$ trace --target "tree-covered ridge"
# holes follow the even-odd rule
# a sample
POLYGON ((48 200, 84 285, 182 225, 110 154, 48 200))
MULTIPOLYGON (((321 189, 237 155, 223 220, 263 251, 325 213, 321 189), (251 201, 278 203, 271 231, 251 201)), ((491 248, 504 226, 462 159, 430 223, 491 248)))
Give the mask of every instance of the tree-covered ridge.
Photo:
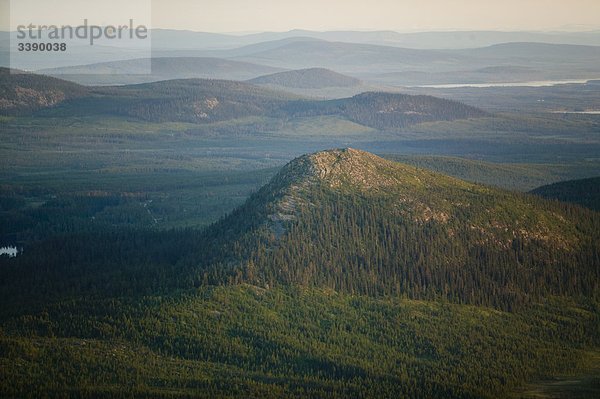
POLYGON ((246 204, 207 231, 208 260, 196 276, 197 281, 246 281, 262 286, 293 284, 326 287, 345 292, 375 295, 393 294, 417 298, 446 298, 455 301, 509 308, 547 295, 598 296, 600 271, 598 237, 600 219, 596 213, 465 182, 431 172, 385 160, 364 152, 348 149, 328 151, 305 156, 291 162, 266 186, 248 200, 246 204))
POLYGON ((532 190, 531 193, 535 194, 548 199, 555 199, 561 201, 575 203, 600 212, 600 177, 591 178, 566 181, 543 186, 532 190))
POLYGON ((205 123, 235 119, 253 116, 265 116, 281 106, 281 104, 297 97, 289 94, 277 92, 241 82, 203 79, 183 79, 117 87, 95 88, 92 96, 73 102, 58 110, 60 114, 70 115, 83 113, 92 115, 103 114, 132 117, 146 121, 159 122, 171 121, 197 123, 205 123))
POLYGON ((88 95, 88 89, 77 84, 59 79, 48 77, 0 67, 0 115, 14 115, 25 114, 49 107, 55 106, 69 99, 78 98, 88 95))
POLYGON ((33 74, 13 75, 6 68, 0 75, 0 115, 29 114, 42 111, 41 116, 77 117, 86 116, 117 116, 153 122, 184 122, 200 124, 254 117, 267 117, 284 120, 305 116, 318 116, 333 115, 366 126, 382 130, 397 129, 423 122, 475 118, 486 115, 482 110, 453 101, 427 96, 416 96, 386 93, 364 93, 345 99, 325 101, 303 99, 296 95, 274 90, 244 82, 204 79, 180 79, 134 85, 102 87, 86 87, 58 79, 33 74))
POLYGON ((258 77, 248 81, 253 84, 274 85, 285 87, 300 88, 313 88, 338 87, 352 87, 361 84, 361 80, 341 74, 325 68, 310 68, 304 69, 280 72, 258 77))
POLYGON ((382 93, 366 93, 345 99, 325 101, 315 100, 301 100, 298 96, 268 89, 247 83, 221 80, 186 79, 117 87, 96 89, 93 96, 70 104, 61 111, 70 114, 77 114, 83 110, 94 114, 103 113, 121 115, 154 122, 175 121, 202 123, 237 119, 252 116, 279 118, 283 119, 310 116, 335 115, 366 126, 383 130, 400 128, 427 121, 450 120, 482 117, 486 115, 482 110, 453 101, 432 97, 382 93))
POLYGON ((449 121, 460 119, 478 118, 487 115, 483 110, 455 101, 422 95, 411 95, 392 93, 366 92, 349 98, 323 101, 297 101, 286 105, 286 111, 295 116, 338 115, 342 115, 354 122, 381 130, 386 130, 405 127, 423 122, 436 121, 449 121))

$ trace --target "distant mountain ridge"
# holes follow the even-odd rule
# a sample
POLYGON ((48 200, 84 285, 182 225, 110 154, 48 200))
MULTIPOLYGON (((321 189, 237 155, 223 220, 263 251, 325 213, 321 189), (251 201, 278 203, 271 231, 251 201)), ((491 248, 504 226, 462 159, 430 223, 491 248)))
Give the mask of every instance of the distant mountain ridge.
POLYGON ((268 74, 283 71, 283 69, 249 63, 211 57, 155 57, 151 59, 136 59, 70 67, 41 70, 37 72, 44 74, 78 82, 82 84, 105 84, 109 85, 143 83, 156 81, 178 79, 201 78, 236 80, 245 80, 268 74), (149 65, 152 73, 146 74, 149 65))
POLYGON ((420 49, 379 43, 339 41, 333 35, 329 40, 313 37, 300 36, 282 37, 265 35, 261 37, 274 39, 219 49, 169 48, 157 49, 153 52, 152 65, 154 72, 150 74, 136 73, 144 59, 130 59, 131 55, 121 57, 130 60, 106 62, 81 66, 52 69, 40 69, 40 72, 63 77, 79 83, 95 85, 143 83, 162 80, 188 78, 212 78, 232 80, 247 80, 287 70, 325 68, 360 79, 367 82, 401 86, 448 83, 491 82, 509 82, 572 79, 593 79, 600 76, 600 46, 531 42, 521 41, 517 42, 495 43, 489 46, 457 49, 420 49))
MULTIPOLYGON (((510 81, 513 74, 518 80, 528 76, 522 73, 524 68, 530 70, 533 80, 539 80, 567 78, 594 78, 600 74, 600 47, 590 46, 561 45, 540 43, 508 43, 479 48, 454 50, 428 50, 359 43, 333 42, 306 38, 302 40, 283 40, 265 44, 247 46, 237 50, 218 53, 218 56, 275 67, 290 69, 300 69, 317 67, 330 69, 359 78, 365 81, 381 81, 381 76, 398 73, 398 78, 386 82, 390 84, 402 85, 409 83, 424 84, 430 80, 425 77, 417 81, 401 78, 404 72, 417 71, 422 74, 453 74, 455 80, 465 72, 509 66, 513 68, 519 68, 517 73, 509 73, 501 79, 510 81), (573 62, 577 63, 577 69, 572 68, 573 62)), ((493 73, 484 80, 491 82, 495 81, 493 73)))
POLYGON ((599 31, 562 32, 460 31, 432 32, 399 32, 387 30, 383 31, 328 31, 322 32, 300 29, 281 32, 265 32, 239 35, 221 34, 175 30, 154 29, 152 33, 157 48, 168 47, 175 41, 182 42, 182 47, 193 48, 231 48, 260 42, 283 39, 291 37, 309 37, 321 40, 390 45, 402 47, 428 49, 452 49, 482 47, 507 42, 532 42, 581 45, 600 45, 600 35, 599 31))
POLYGON ((433 62, 450 61, 452 57, 442 52, 431 50, 417 50, 378 45, 337 42, 331 42, 309 38, 304 38, 300 40, 283 40, 272 43, 272 47, 267 47, 263 44, 250 46, 237 50, 231 54, 232 59, 291 69, 300 69, 317 67, 331 69, 345 73, 352 70, 365 72, 368 68, 372 69, 378 66, 394 64, 399 66, 412 65, 420 65, 433 62), (235 53, 243 51, 240 55, 235 53))
POLYGON ((308 69, 296 70, 283 72, 262 76, 249 80, 249 83, 257 84, 272 85, 295 88, 310 88, 308 89, 335 87, 352 87, 360 85, 361 80, 351 77, 323 68, 310 68, 308 69))
POLYGON ((480 56, 500 58, 517 58, 528 57, 540 59, 557 59, 561 57, 586 58, 597 59, 600 55, 600 46, 574 45, 564 45, 549 43, 521 42, 511 42, 496 44, 485 47, 471 49, 459 50, 456 52, 472 56, 480 56))

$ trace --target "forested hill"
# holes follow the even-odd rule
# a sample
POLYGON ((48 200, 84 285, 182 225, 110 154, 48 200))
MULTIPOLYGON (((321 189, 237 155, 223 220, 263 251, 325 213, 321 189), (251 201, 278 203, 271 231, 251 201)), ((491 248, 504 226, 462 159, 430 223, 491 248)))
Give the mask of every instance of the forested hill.
POLYGON ((294 88, 306 88, 313 89, 333 87, 352 87, 360 85, 361 81, 355 78, 341 74, 325 68, 311 68, 305 69, 281 72, 258 77, 248 81, 253 84, 272 85, 294 88))
POLYGON ((293 116, 341 115, 356 123, 382 130, 405 127, 422 122, 476 118, 486 116, 485 112, 479 109, 459 102, 422 95, 417 96, 393 93, 375 92, 366 92, 349 98, 321 101, 300 101, 292 102, 286 105, 286 111, 293 116))
POLYGON ((445 298, 454 301, 508 308, 549 295, 598 295, 600 271, 599 249, 600 219, 596 213, 545 201, 529 196, 492 189, 413 167, 388 161, 371 154, 351 149, 328 151, 305 156, 292 161, 266 186, 249 199, 246 204, 208 230, 207 260, 196 276, 198 282, 245 281, 265 288, 280 284, 297 284, 330 288, 344 292, 374 295, 397 294, 415 298, 445 298))
POLYGON ((95 88, 94 96, 72 103, 60 111, 68 114, 82 112, 102 113, 132 117, 149 121, 178 121, 196 123, 204 123, 242 118, 250 116, 264 116, 270 114, 287 102, 299 98, 294 95, 270 90, 242 82, 223 80, 197 79, 181 79, 118 87, 95 88))
MULTIPOLYGON (((366 126, 382 130, 400 128, 422 122, 430 121, 464 119, 481 117, 486 115, 483 111, 454 101, 427 96, 416 96, 386 93, 363 93, 350 98, 326 101, 301 99, 297 96, 241 82, 193 79, 194 80, 178 80, 96 90, 97 96, 89 98, 89 105, 87 109, 93 112, 105 112, 125 115, 152 121, 181 121, 197 123, 205 123, 223 120, 228 120, 251 116, 286 118, 332 115, 341 117, 366 126)), ((74 108, 65 108, 69 112, 77 112, 88 99, 72 104, 74 108)))
POLYGON ((203 79, 180 79, 133 85, 120 86, 88 87, 47 76, 31 74, 11 74, 9 69, 1 69, 0 74, 0 115, 31 114, 58 116, 106 115, 127 117, 150 121, 178 121, 201 123, 272 114, 281 107, 284 102, 300 99, 299 96, 275 91, 238 81, 203 79))
POLYGON ((4 69, 0 75, 0 115, 29 114, 36 113, 41 116, 66 117, 94 115, 123 117, 155 122, 185 122, 202 124, 249 117, 288 118, 332 115, 370 127, 383 130, 400 128, 427 121, 450 120, 481 117, 485 115, 484 111, 453 101, 427 96, 416 96, 386 93, 363 93, 350 98, 329 101, 309 100, 294 94, 274 90, 244 82, 206 79, 179 79, 134 85, 101 87, 87 87, 45 76, 29 74, 13 75, 4 69))
POLYGON ((555 199, 561 201, 575 203, 600 212, 600 177, 565 181, 543 186, 533 190, 532 193, 548 199, 555 199))
POLYGON ((59 79, 18 71, 0 67, 0 115, 15 115, 29 113, 41 109, 57 105, 67 100, 75 98, 79 98, 89 94, 88 89, 77 84, 59 79))

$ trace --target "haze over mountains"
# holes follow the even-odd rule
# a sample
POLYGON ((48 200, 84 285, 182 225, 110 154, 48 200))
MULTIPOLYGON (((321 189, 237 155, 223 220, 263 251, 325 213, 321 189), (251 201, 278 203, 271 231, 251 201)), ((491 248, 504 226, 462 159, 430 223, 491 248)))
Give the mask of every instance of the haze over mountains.
POLYGON ((418 49, 461 49, 483 47, 504 43, 516 42, 546 43, 600 46, 600 31, 576 32, 512 32, 490 31, 462 31, 402 33, 391 31, 327 31, 321 32, 299 29, 292 30, 285 32, 265 32, 250 34, 222 34, 174 30, 154 29, 152 35, 154 48, 161 51, 174 51, 173 43, 177 43, 175 47, 179 49, 196 50, 215 50, 232 49, 255 44, 299 37, 310 38, 334 42, 341 42, 380 45, 418 49))
MULTIPOLYGON (((600 31, 564 32, 546 32, 524 31, 520 32, 502 31, 451 31, 402 33, 393 31, 316 31, 296 29, 285 32, 265 32, 246 34, 228 34, 168 29, 151 29, 153 48, 163 51, 184 50, 215 50, 232 49, 254 44, 297 37, 304 37, 330 41, 369 44, 383 45, 419 49, 457 49, 483 47, 508 42, 522 42, 588 45, 596 46, 600 45, 600 31)), ((10 39, 9 32, 0 32, 1 44, 10 39)), ((104 45, 109 44, 100 39, 99 44, 104 45)))
MULTIPOLYGON (((448 72, 452 76, 462 72, 497 66, 529 68, 539 71, 537 80, 542 80, 552 77, 594 77, 598 72, 597 63, 600 59, 600 47, 529 43, 510 43, 477 49, 461 50, 419 50, 364 44, 357 44, 306 39, 307 40, 280 41, 273 48, 263 49, 260 44, 255 48, 246 48, 244 54, 239 55, 234 52, 224 52, 220 56, 230 56, 238 60, 291 69, 315 67, 323 67, 364 79, 376 80, 378 76, 393 72, 401 73, 409 71, 416 71, 430 73, 448 72), (572 68, 571 61, 577 60, 577 68, 572 68)), ((390 82, 399 85, 405 84, 400 75, 398 80, 390 82)))
POLYGON ((142 83, 164 80, 194 78, 226 79, 231 80, 246 80, 281 71, 283 69, 219 58, 203 57, 154 57, 150 59, 138 59, 109 62, 97 64, 42 70, 38 73, 50 75, 84 84, 107 85, 142 83), (149 62, 152 69, 151 75, 144 74, 149 62))
POLYGON ((194 49, 230 49, 258 43, 297 37, 304 37, 332 41, 382 45, 420 49, 453 49, 483 47, 506 42, 530 42, 588 45, 600 46, 600 32, 595 31, 585 32, 514 32, 480 31, 426 32, 402 33, 391 31, 376 31, 372 32, 346 31, 317 32, 308 30, 297 29, 286 32, 269 32, 241 35, 233 35, 198 32, 155 29, 153 33, 153 45, 158 49, 172 49, 172 43, 177 41, 179 48, 194 49))
MULTIPOLYGON (((155 30, 153 38, 153 74, 140 75, 147 60, 139 59, 139 50, 110 48, 108 43, 99 43, 99 54, 104 62, 83 57, 74 57, 79 65, 65 66, 48 70, 44 69, 46 55, 35 58, 30 69, 53 75, 63 74, 66 79, 85 84, 129 84, 181 78, 205 78, 245 80, 285 70, 295 70, 311 68, 325 68, 363 80, 372 85, 413 86, 436 84, 502 82, 514 82, 571 79, 592 79, 600 76, 600 32, 568 33, 484 32, 442 32, 403 34, 392 32, 314 32, 297 30, 283 33, 264 33, 238 36, 186 31, 155 30), (440 44, 432 47, 429 42, 440 44)), ((3 63, 8 66, 8 58, 3 63)))
POLYGON ((306 69, 281 72, 251 79, 249 82, 255 84, 277 86, 285 88, 315 89, 337 87, 355 87, 361 84, 361 80, 347 76, 322 68, 312 68, 306 69))

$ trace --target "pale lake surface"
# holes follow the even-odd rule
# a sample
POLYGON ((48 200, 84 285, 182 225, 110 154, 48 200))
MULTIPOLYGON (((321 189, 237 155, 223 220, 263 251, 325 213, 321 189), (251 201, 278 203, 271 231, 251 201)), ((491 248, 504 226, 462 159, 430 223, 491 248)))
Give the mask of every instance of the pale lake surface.
POLYGON ((570 80, 546 80, 538 81, 516 82, 479 83, 465 83, 443 84, 424 85, 412 86, 410 87, 429 88, 438 88, 442 89, 459 88, 469 87, 476 88, 505 87, 545 87, 566 84, 583 84, 596 79, 572 79, 570 80))
POLYGON ((7 255, 10 257, 15 257, 17 256, 19 252, 17 248, 15 247, 10 246, 6 246, 4 247, 0 247, 0 255, 7 255))
POLYGON ((552 111, 552 113, 573 114, 585 114, 600 115, 600 110, 591 110, 589 111, 552 111))

